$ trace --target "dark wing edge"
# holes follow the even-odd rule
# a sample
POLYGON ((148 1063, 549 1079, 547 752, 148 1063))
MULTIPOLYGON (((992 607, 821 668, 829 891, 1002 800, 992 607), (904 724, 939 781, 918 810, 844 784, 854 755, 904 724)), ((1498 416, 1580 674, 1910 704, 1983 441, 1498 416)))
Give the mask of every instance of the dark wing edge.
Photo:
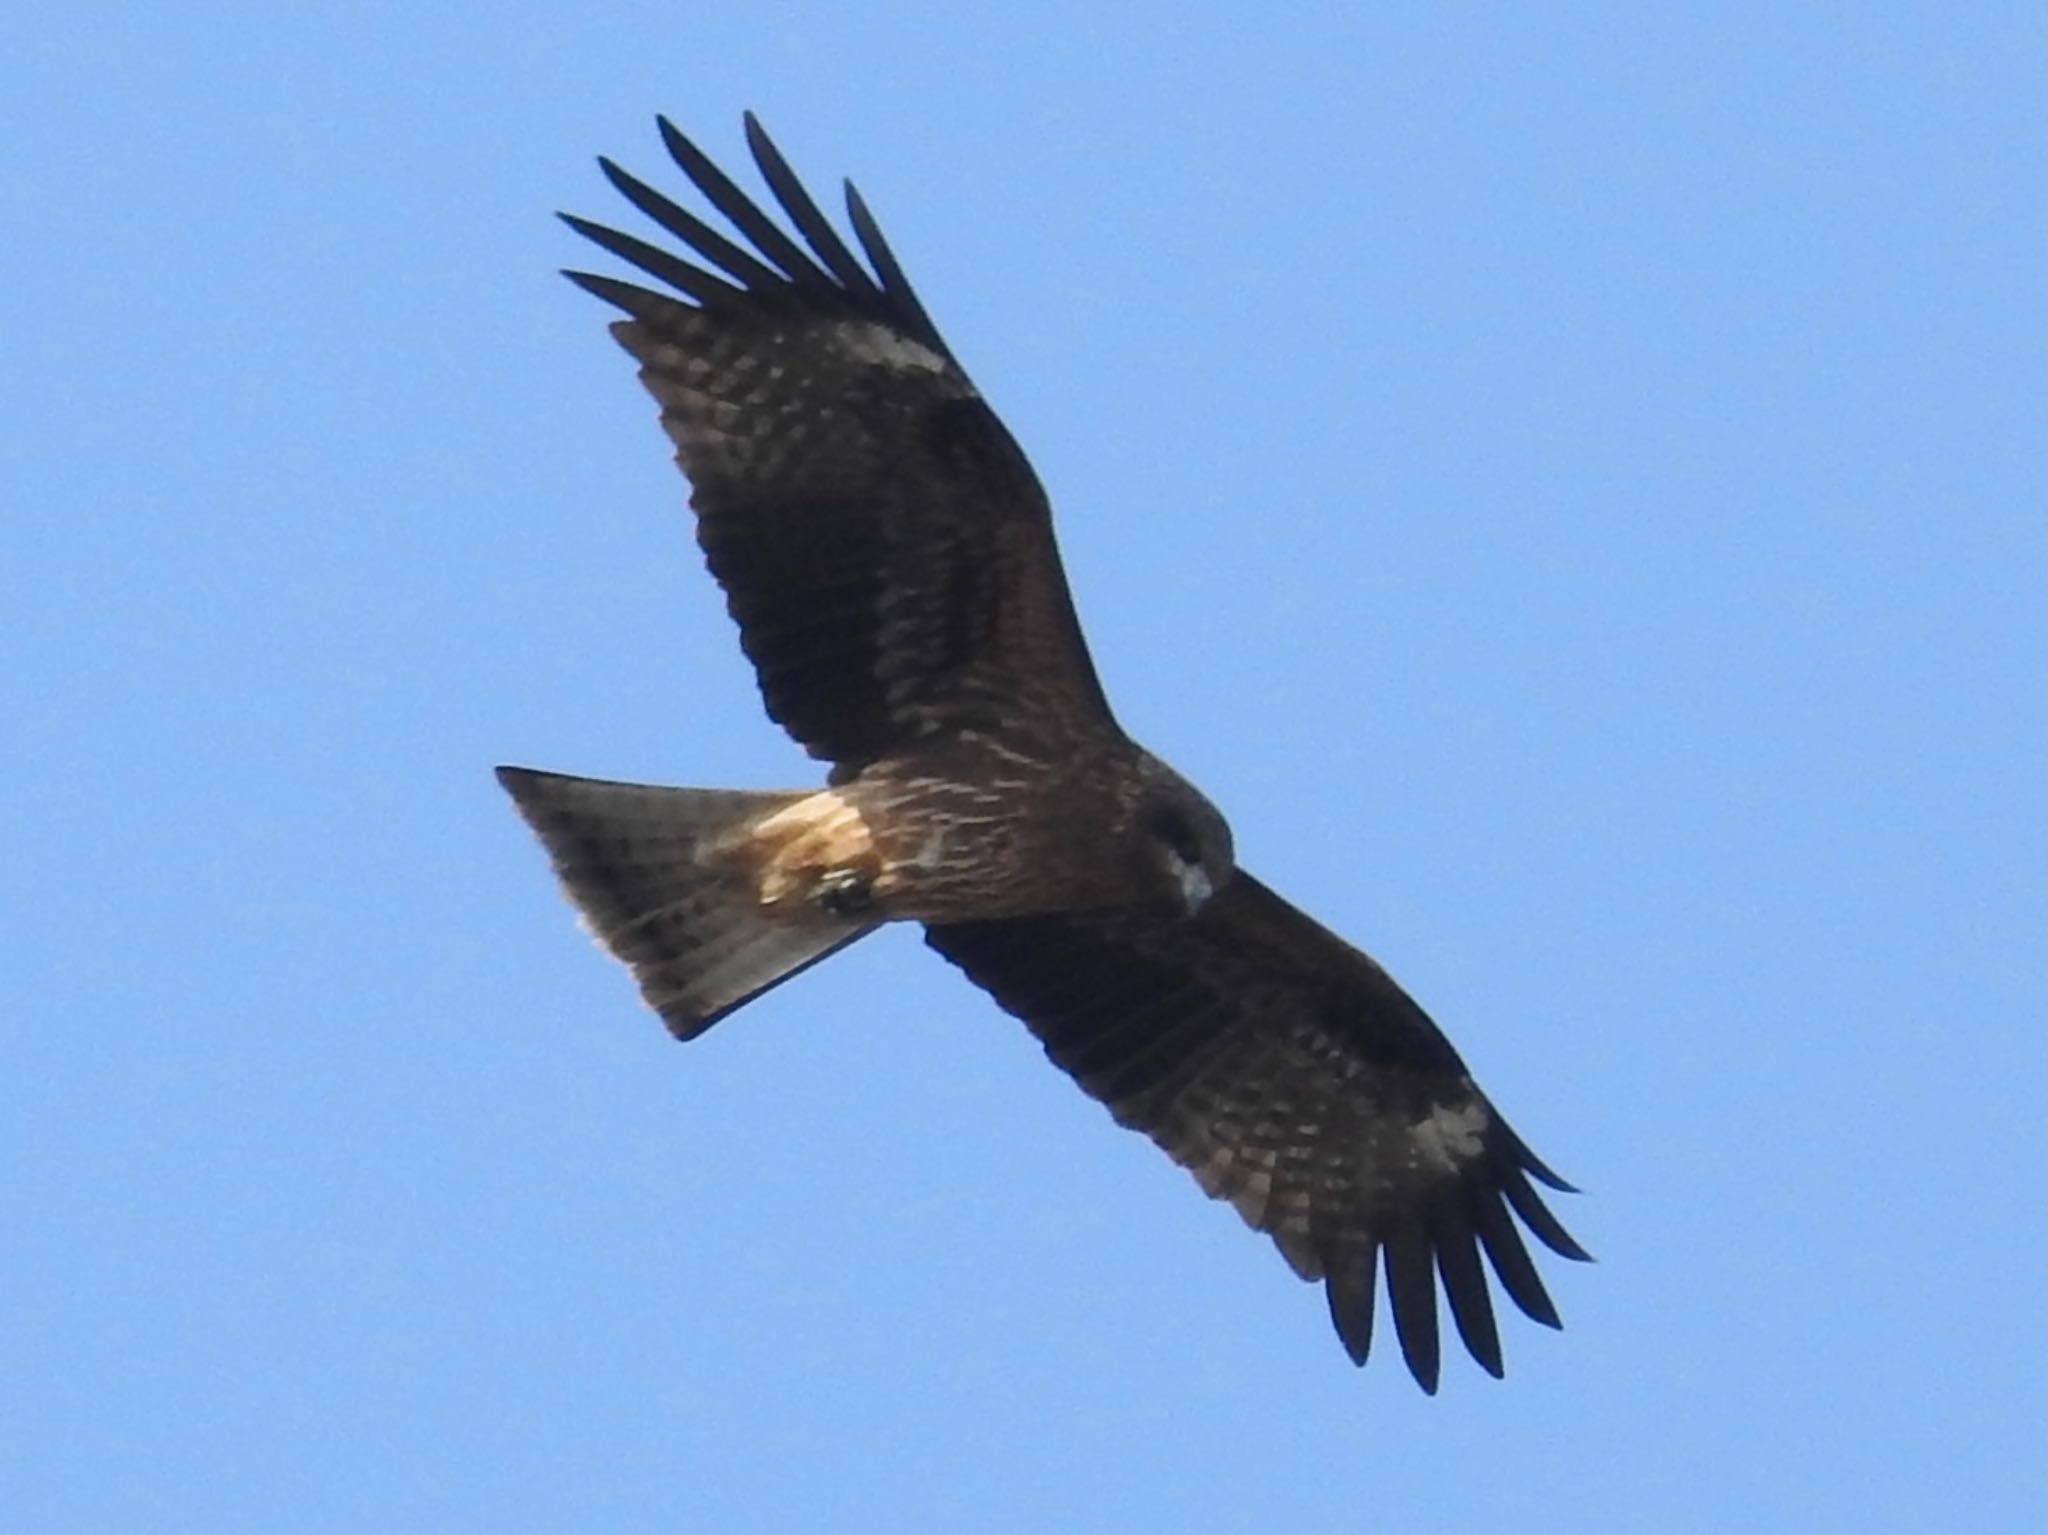
POLYGON ((564 275, 628 315, 612 332, 637 361, 692 486, 699 542, 754 663, 769 713, 815 756, 852 768, 938 729, 1036 727, 1049 736, 1114 722, 1071 604, 1044 494, 1027 460, 944 342, 867 205, 847 182, 848 244, 804 187, 751 112, 745 138, 786 229, 666 118, 657 120, 667 154, 731 232, 724 232, 608 159, 598 161, 611 185, 676 243, 680 253, 579 216, 560 215, 573 230, 654 280, 653 287, 576 269, 564 275))
MULTIPOLYGON (((558 216, 577 233, 703 306, 716 307, 742 297, 761 310, 865 319, 885 325, 958 365, 853 183, 843 183, 849 218, 868 265, 854 255, 819 208, 752 112, 742 118, 749 149, 779 206, 806 243, 800 245, 666 116, 656 120, 667 153, 702 195, 754 249, 739 244, 606 157, 598 161, 605 176, 627 200, 706 263, 700 267, 614 228, 567 213, 558 216)), ((657 320, 675 300, 602 275, 569 268, 564 276, 639 320, 657 320)))
POLYGON ((1487 1271, 1526 1316, 1552 1329, 1562 1324, 1519 1229, 1568 1260, 1590 1258, 1543 1202, 1531 1180, 1569 1190, 1490 1106, 1435 1023, 1376 963, 1241 871, 1195 920, 1135 911, 1083 912, 927 928, 927 942, 1032 1029, 1052 1059, 1126 1126, 1146 1133, 1216 1198, 1231 1202, 1250 1226, 1269 1234, 1301 1278, 1324 1281, 1332 1320, 1349 1357, 1362 1366, 1372 1349, 1376 1290, 1383 1281, 1400 1350, 1418 1385, 1434 1394, 1440 1371, 1437 1294, 1440 1287, 1466 1351, 1494 1377, 1505 1369, 1487 1271))

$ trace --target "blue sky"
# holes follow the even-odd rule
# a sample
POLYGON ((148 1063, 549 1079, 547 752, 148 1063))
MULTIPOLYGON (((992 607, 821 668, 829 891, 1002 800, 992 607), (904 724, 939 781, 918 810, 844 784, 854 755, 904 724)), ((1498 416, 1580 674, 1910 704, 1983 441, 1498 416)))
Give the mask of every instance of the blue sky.
POLYGON ((2043 1509, 2042 30, 2037 7, 1674 7, 660 6, 47 8, 0 23, 4 488, 0 1111, 0 1517, 48 1530, 1574 1529, 2032 1529, 2043 1509), (1384 961, 1432 1010, 1533 1145, 1588 1192, 1560 1206, 1600 1263, 1548 1268, 1567 1330, 1510 1324, 1503 1384, 1456 1358, 1431 1401, 1387 1357, 1356 1373, 1278 1256, 1047 1066, 1026 1034, 903 931, 849 952, 684 1049, 576 927, 488 771, 500 760, 655 782, 794 786, 814 771, 766 720, 685 524, 680 480, 600 306, 551 274, 594 259, 549 211, 630 218, 590 163, 600 151, 659 178, 658 110, 737 164, 741 108, 754 107, 813 184, 857 178, 938 320, 1047 481, 1096 661, 1127 725, 1224 805, 1250 867, 1384 961))

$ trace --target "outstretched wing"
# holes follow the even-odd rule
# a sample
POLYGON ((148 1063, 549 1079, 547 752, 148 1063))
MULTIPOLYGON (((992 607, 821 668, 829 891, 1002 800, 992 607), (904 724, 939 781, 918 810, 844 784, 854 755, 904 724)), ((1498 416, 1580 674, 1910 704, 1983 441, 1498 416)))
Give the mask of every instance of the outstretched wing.
POLYGON ((611 163, 599 162, 615 187, 702 263, 566 214, 569 225, 680 295, 571 271, 569 277, 630 315, 612 333, 636 359, 691 484, 699 540, 756 668, 769 713, 814 755, 853 767, 933 732, 982 727, 1062 739, 1076 727, 1106 723, 1110 715, 1084 646, 1055 549, 1047 500, 1025 458, 939 336, 858 194, 847 184, 848 216, 867 263, 845 245, 750 114, 746 137, 766 182, 802 241, 783 230, 664 118, 659 127, 671 157, 740 238, 730 238, 611 163))
POLYGON ((1440 1281, 1464 1344, 1490 1374, 1502 1374, 1501 1350, 1481 1251, 1504 1290, 1529 1317, 1555 1328, 1559 1319, 1509 1213, 1560 1255, 1587 1257, 1542 1202, 1529 1179, 1567 1190, 1494 1112, 1437 1026, 1377 964, 1242 871, 1192 920, 1125 908, 927 928, 927 941, 1029 1026, 1054 1060, 1128 1127, 1143 1131, 1255 1228, 1269 1233, 1298 1275, 1325 1282, 1334 1325, 1354 1362, 1364 1363, 1372 1340, 1377 1274, 1382 1267, 1398 1340, 1411 1372, 1426 1391, 1435 1391, 1440 1363, 1436 1293, 1440 1281))

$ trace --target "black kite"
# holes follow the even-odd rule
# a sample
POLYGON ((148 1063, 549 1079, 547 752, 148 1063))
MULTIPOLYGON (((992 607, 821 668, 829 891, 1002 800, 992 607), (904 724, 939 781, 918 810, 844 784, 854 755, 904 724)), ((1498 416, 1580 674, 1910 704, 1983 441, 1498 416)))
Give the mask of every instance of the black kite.
POLYGON ((1514 1219, 1564 1257, 1584 1258, 1529 1181, 1566 1189, 1495 1112, 1429 1016, 1373 961, 1235 866, 1229 830, 1210 802, 1118 728, 1086 653, 1055 547, 1048 503, 1025 457, 949 351, 857 192, 845 187, 856 256, 749 115, 748 145, 795 235, 783 229, 664 119, 666 149, 738 240, 604 160, 610 182, 696 260, 571 216, 569 225, 674 293, 580 272, 571 278, 628 315, 612 332, 637 363, 691 485, 699 541, 755 666, 769 714, 830 770, 825 789, 777 793, 636 786, 504 767, 498 771, 584 917, 678 1038, 693 1038, 733 1009, 891 919, 922 922, 927 941, 1028 1026, 1062 1070, 1272 1238, 1299 1276, 1324 1280, 1337 1332, 1355 1362, 1367 1358, 1381 1268, 1402 1353, 1425 1391, 1439 1378, 1438 1284, 1466 1347, 1490 1374, 1503 1369, 1483 1255, 1505 1293, 1539 1323, 1559 1323, 1514 1219))

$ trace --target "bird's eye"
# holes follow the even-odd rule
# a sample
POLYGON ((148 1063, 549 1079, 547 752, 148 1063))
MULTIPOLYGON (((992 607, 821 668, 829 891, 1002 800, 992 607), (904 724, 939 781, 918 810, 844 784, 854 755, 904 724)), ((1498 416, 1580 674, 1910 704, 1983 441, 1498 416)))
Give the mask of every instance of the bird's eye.
POLYGON ((1148 822, 1148 828, 1153 836, 1165 845, 1181 863, 1188 865, 1200 865, 1203 856, 1200 842, 1191 823, 1179 810, 1167 806, 1154 811, 1148 822))

